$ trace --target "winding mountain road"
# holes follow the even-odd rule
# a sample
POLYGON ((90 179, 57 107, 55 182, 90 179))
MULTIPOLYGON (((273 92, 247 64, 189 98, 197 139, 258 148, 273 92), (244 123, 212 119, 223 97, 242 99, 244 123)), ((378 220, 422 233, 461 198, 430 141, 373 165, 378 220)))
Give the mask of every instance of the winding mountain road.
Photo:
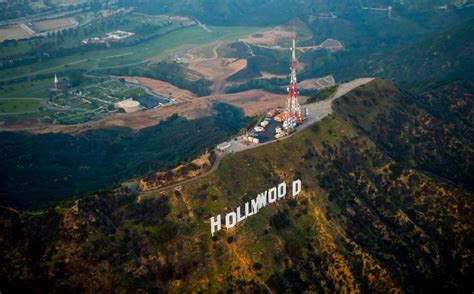
MULTIPOLYGON (((305 105, 305 107, 310 111, 306 122, 293 133, 278 140, 280 140, 285 140, 300 132, 311 125, 321 120, 332 113, 332 102, 338 98, 346 94, 356 88, 370 82, 375 78, 360 78, 339 85, 333 96, 325 100, 305 105)), ((214 172, 218 167, 224 157, 230 154, 259 147, 265 145, 273 143, 277 140, 274 140, 263 143, 246 145, 242 143, 242 135, 234 138, 229 142, 231 146, 223 152, 217 151, 217 156, 210 170, 198 176, 194 177, 149 191, 139 193, 138 201, 143 197, 150 196, 167 190, 176 188, 182 185, 204 177, 214 172)), ((126 182, 126 185, 136 190, 137 185, 136 181, 126 182)))

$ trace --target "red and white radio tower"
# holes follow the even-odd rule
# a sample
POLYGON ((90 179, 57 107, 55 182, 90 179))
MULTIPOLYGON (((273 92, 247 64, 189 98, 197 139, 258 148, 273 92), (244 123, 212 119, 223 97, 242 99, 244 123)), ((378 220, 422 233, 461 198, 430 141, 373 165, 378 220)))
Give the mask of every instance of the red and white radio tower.
POLYGON ((296 42, 293 38, 292 49, 291 47, 292 53, 291 67, 290 84, 288 90, 289 93, 288 96, 286 108, 286 112, 285 119, 283 124, 283 128, 287 131, 291 131, 295 129, 297 124, 301 123, 304 118, 302 117, 301 108, 298 101, 297 94, 298 94, 297 90, 297 86, 296 69, 297 65, 296 54, 296 42))

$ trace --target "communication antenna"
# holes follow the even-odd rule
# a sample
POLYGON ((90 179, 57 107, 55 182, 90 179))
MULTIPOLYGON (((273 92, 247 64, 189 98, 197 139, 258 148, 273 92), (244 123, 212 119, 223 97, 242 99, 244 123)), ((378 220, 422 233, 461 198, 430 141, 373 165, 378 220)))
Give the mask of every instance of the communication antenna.
POLYGON ((292 51, 291 58, 291 68, 290 81, 287 101, 283 127, 287 132, 290 132, 296 128, 296 124, 302 122, 301 108, 298 101, 297 94, 298 94, 297 87, 297 78, 296 69, 297 65, 296 54, 296 37, 294 37, 292 41, 292 45, 291 50, 292 51))

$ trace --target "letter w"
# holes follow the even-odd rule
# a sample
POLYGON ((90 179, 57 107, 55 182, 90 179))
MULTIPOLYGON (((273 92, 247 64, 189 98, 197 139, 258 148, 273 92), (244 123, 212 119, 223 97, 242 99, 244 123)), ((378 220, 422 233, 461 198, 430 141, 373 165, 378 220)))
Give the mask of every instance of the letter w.
POLYGON ((267 202, 267 195, 268 191, 266 191, 264 192, 259 194, 257 198, 257 207, 259 211, 261 208, 266 206, 267 202))

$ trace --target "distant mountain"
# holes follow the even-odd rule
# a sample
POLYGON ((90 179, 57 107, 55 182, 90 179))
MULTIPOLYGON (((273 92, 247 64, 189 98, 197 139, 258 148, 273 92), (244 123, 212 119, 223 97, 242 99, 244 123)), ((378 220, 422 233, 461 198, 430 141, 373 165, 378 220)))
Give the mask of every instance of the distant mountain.
POLYGON ((338 99, 334 105, 334 113, 320 122, 285 140, 228 156, 214 173, 173 190, 139 199, 125 188, 114 189, 60 205, 41 213, 26 213, 7 208, 0 209, 0 264, 1 290, 56 292, 70 291, 101 292, 115 291, 182 292, 222 292, 231 290, 239 292, 394 292, 398 290, 410 293, 426 292, 438 289, 453 293, 471 291, 474 273, 473 181, 472 102, 474 82, 456 82, 439 85, 431 91, 415 96, 386 81, 375 80, 338 99), (222 230, 212 237, 210 231, 209 217, 228 212, 282 181, 289 183, 295 179, 302 179, 302 193, 295 199, 289 198, 267 206, 231 230, 222 230))
POLYGON ((418 12, 434 12, 436 6, 457 3, 457 0, 422 1, 402 1, 405 3, 383 0, 365 0, 361 1, 345 0, 341 1, 323 0, 304 1, 300 0, 261 0, 257 1, 247 0, 118 0, 118 6, 135 7, 137 11, 152 14, 179 14, 197 18, 206 23, 216 25, 277 25, 288 21, 295 17, 306 19, 310 16, 324 15, 334 12, 345 18, 351 15, 359 13, 364 10, 370 14, 370 8, 375 8, 376 13, 381 13, 376 9, 382 9, 383 16, 388 15, 388 10, 383 11, 392 5, 394 15, 403 10, 409 15, 418 12))
POLYGON ((393 79, 399 81, 435 80, 452 79, 474 79, 474 19, 471 19, 469 22, 417 44, 406 47, 389 53, 385 56, 378 60, 373 59, 367 64, 369 71, 375 76, 379 76, 393 79))
MULTIPOLYGON (((334 54, 319 55, 308 57, 304 60, 307 66, 302 74, 306 77, 320 76, 326 74, 333 74, 337 80, 348 80, 362 76, 376 76, 399 82, 440 81, 460 79, 474 79, 474 17, 468 21, 457 25, 441 33, 431 34, 419 31, 409 39, 397 45, 384 46, 384 39, 382 35, 374 41, 367 37, 362 37, 365 44, 361 50, 356 43, 344 51, 334 54), (382 44, 376 49, 366 48, 367 44, 382 44)), ((400 30, 410 30, 417 26, 400 26, 400 30)), ((392 32, 391 37, 399 41, 404 38, 399 38, 396 33, 392 32)))
POLYGON ((175 14, 191 16, 207 23, 223 25, 260 25, 272 23, 277 24, 282 23, 287 21, 296 14, 296 10, 302 5, 292 0, 263 0, 259 1, 243 0, 233 1, 235 0, 213 0, 209 1, 197 0, 180 0, 176 1, 170 0, 120 0, 118 5, 136 7, 136 11, 152 14, 175 14))

